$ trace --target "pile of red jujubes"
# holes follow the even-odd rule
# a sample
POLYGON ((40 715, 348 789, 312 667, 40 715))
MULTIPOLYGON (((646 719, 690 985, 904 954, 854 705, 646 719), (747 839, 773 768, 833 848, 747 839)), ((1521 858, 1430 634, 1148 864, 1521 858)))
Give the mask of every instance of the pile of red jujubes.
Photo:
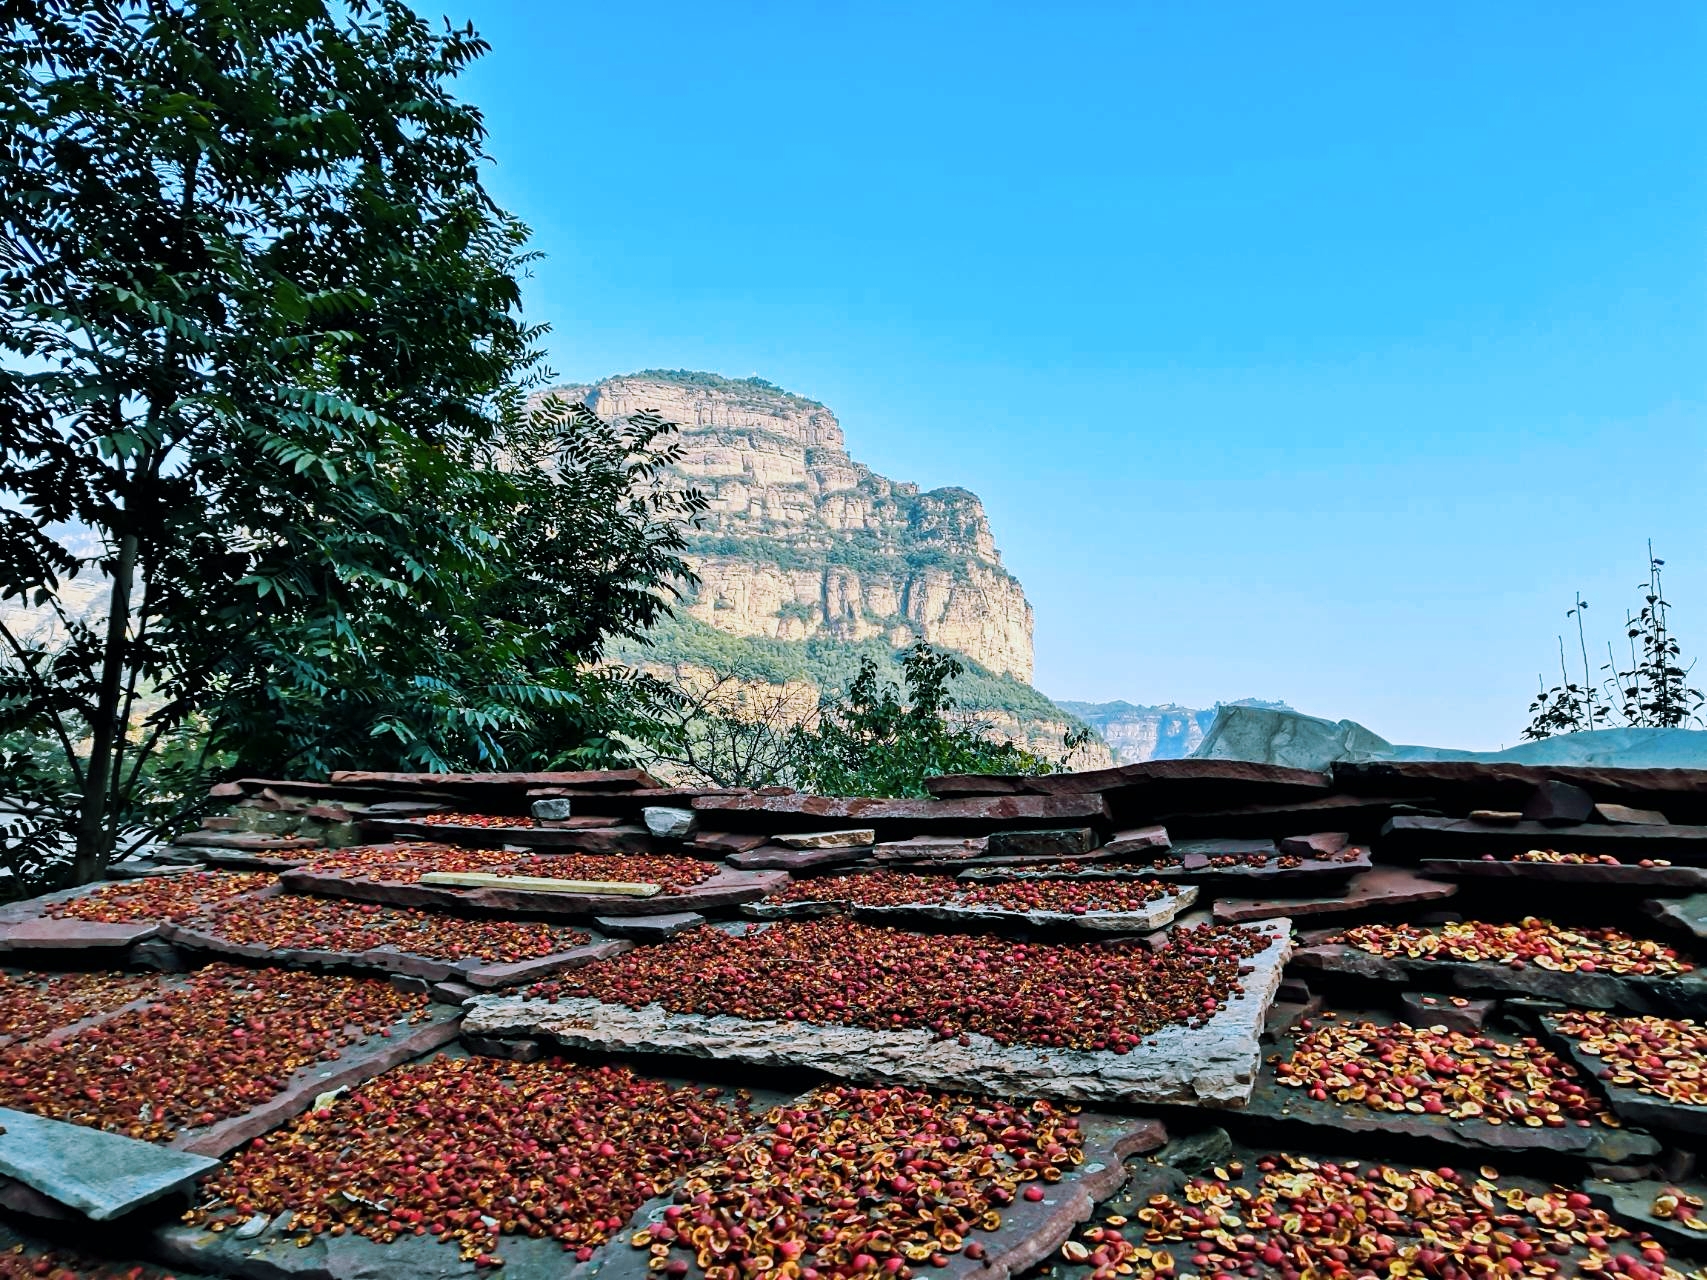
POLYGON ((576 880, 659 884, 661 894, 680 894, 710 878, 721 869, 721 864, 691 857, 657 854, 620 854, 554 853, 528 857, 497 873, 503 875, 532 876, 576 880))
POLYGON ((378 880, 390 883, 417 883, 424 874, 435 871, 456 872, 494 872, 514 865, 520 855, 513 850, 470 848, 425 841, 345 848, 317 858, 302 869, 306 874, 378 880))
POLYGON ((1680 958, 1677 950, 1653 941, 1637 939, 1612 928, 1568 929, 1530 916, 1515 925, 1470 921, 1428 926, 1401 924, 1370 924, 1350 929, 1332 940, 1381 956, 1422 960, 1502 963, 1518 969, 1528 964, 1550 971, 1672 977, 1693 972, 1695 965, 1680 958))
POLYGON ((1130 1274, 1140 1280, 1168 1280, 1187 1269, 1201 1276, 1274 1275, 1283 1280, 1323 1277, 1406 1276, 1450 1280, 1495 1276, 1605 1275, 1637 1280, 1683 1280, 1660 1245, 1647 1233, 1633 1235, 1578 1191, 1556 1188, 1539 1193, 1498 1183, 1498 1171, 1485 1167, 1477 1179, 1447 1167, 1436 1170, 1327 1162, 1280 1154, 1260 1160, 1254 1186, 1246 1186, 1242 1163, 1188 1183, 1179 1196, 1157 1194, 1135 1213, 1136 1223, 1109 1218, 1062 1247, 1068 1261, 1095 1261, 1095 1280, 1130 1274), (1094 1242, 1100 1256, 1091 1259, 1085 1241, 1094 1242))
POLYGON ((15 1043, 29 1040, 103 1012, 115 1009, 158 989, 160 979, 153 975, 104 973, 71 973, 57 976, 0 974, 0 1043, 15 1043))
POLYGON ((1131 912, 1178 891, 1158 882, 1141 880, 1077 880, 1040 877, 967 884, 950 877, 879 870, 802 880, 775 894, 777 898, 792 901, 847 901, 859 906, 945 905, 1011 911, 1044 911, 1082 915, 1090 911, 1131 912))
POLYGON ((47 911, 51 917, 105 923, 126 923, 149 920, 175 920, 191 916, 236 896, 263 888, 277 880, 271 871, 220 871, 216 872, 193 872, 106 884, 89 893, 48 906, 47 911))
POLYGON ((425 1017, 426 996, 401 991, 384 981, 281 970, 253 970, 214 964, 145 1006, 124 1012, 55 1043, 19 1045, 0 1052, 0 1105, 152 1141, 169 1139, 182 1128, 205 1126, 250 1108, 278 1093, 293 1072, 314 1062, 337 1058, 341 1048, 404 1020, 425 1017))
POLYGON ((79 1255, 64 1249, 32 1247, 19 1244, 0 1252, 0 1280, 175 1280, 171 1275, 153 1266, 97 1260, 79 1255))
POLYGON ((1693 1020, 1640 1016, 1621 1016, 1602 1012, 1570 1009, 1554 1017, 1560 1031, 1576 1040, 1579 1052, 1601 1059, 1604 1064, 1598 1075, 1613 1086, 1631 1088, 1669 1102, 1707 1107, 1707 1026, 1693 1020))
POLYGON ((447 825, 482 828, 530 828, 537 825, 533 818, 526 816, 502 815, 487 815, 460 813, 431 813, 408 819, 412 822, 428 825, 447 825))
POLYGON ((529 990, 538 998, 584 997, 638 1008, 657 1002, 669 1012, 860 1026, 876 1030, 928 1029, 942 1039, 982 1034, 1000 1043, 1126 1052, 1166 1025, 1201 1025, 1240 988, 1241 962, 1270 946, 1267 934, 1237 927, 1205 926, 1175 930, 1157 951, 1138 941, 1081 944, 1025 943, 998 938, 918 934, 833 918, 782 922, 737 937, 708 925, 529 990))
POLYGON ((1378 1111, 1440 1115, 1455 1120, 1478 1118, 1493 1126, 1509 1122, 1534 1127, 1588 1126, 1596 1115, 1616 1127, 1617 1121, 1580 1081, 1577 1071, 1528 1036, 1513 1044, 1438 1028, 1414 1028, 1402 1023, 1383 1025, 1367 1022, 1343 1024, 1319 1023, 1294 1042, 1293 1057, 1275 1063, 1279 1084, 1306 1089, 1315 1100, 1357 1104, 1378 1111))
POLYGON ((1017 1198, 1040 1200, 1044 1184, 1056 1182, 1085 1158, 1076 1108, 1037 1102, 1017 1104, 898 1088, 861 1089, 830 1085, 766 1115, 769 1127, 690 1173, 660 1222, 630 1237, 631 1246, 650 1251, 649 1268, 679 1278, 695 1267, 709 1280, 737 1280, 766 1274, 812 1280, 913 1276, 913 1264, 945 1267, 953 1254, 981 1260, 986 1248, 973 1234, 1000 1230, 1003 1209, 1017 1198))
POLYGON ((664 1192, 691 1167, 735 1146, 751 1127, 744 1094, 725 1105, 717 1088, 676 1087, 617 1066, 582 1066, 551 1060, 531 1063, 437 1057, 395 1069, 243 1149, 204 1185, 205 1202, 185 1219, 220 1230, 257 1214, 295 1211, 291 1229, 303 1242, 319 1234, 356 1234, 386 1244, 405 1234, 432 1235, 459 1247, 462 1258, 493 1266, 499 1235, 551 1236, 583 1262, 619 1229, 642 1203, 664 1192))
POLYGON ((273 948, 357 952, 383 947, 433 959, 455 961, 473 958, 492 963, 531 960, 587 944, 590 935, 564 926, 499 919, 473 920, 422 909, 289 895, 238 902, 190 923, 195 930, 234 942, 273 948))

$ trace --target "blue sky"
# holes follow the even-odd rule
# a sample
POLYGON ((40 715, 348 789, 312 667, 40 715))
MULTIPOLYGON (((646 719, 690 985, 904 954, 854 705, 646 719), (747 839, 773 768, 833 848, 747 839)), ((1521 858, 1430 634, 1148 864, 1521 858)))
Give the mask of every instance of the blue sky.
POLYGON ((478 26, 495 48, 463 81, 491 125, 492 191, 533 226, 544 259, 530 284, 529 310, 552 325, 553 366, 570 379, 665 365, 762 376, 834 407, 856 457, 892 477, 975 489, 1036 609, 1037 685, 1055 697, 1200 705, 1243 696, 1282 698, 1313 714, 1354 718, 1394 740, 1482 748, 1514 743, 1575 589, 1590 601, 1591 632, 1615 634, 1654 538, 1687 650, 1707 652, 1707 6, 1692 3, 1347 5, 560 4, 481 1, 442 10, 478 26))

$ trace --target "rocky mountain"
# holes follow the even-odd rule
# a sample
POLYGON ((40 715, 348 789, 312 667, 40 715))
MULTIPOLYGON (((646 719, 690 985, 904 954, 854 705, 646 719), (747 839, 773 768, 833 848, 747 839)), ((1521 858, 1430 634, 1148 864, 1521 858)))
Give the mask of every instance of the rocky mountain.
MULTIPOLYGON (((1099 703, 1057 701, 1056 706, 1095 729, 1107 744, 1117 765, 1151 760, 1185 758, 1200 744, 1215 718, 1218 707, 1195 709, 1172 704, 1137 705, 1122 701, 1099 703)), ((1243 699, 1227 704, 1289 710, 1285 703, 1243 699)))
POLYGON ((711 505, 687 555, 702 581, 678 620, 655 633, 649 660, 764 667, 781 679, 806 679, 822 686, 850 671, 859 652, 888 656, 920 639, 960 655, 974 667, 959 691, 963 702, 987 722, 1031 745, 1056 747, 1073 722, 1031 686, 1033 613, 1020 583, 1004 566, 978 496, 958 486, 930 490, 879 475, 849 455, 841 424, 829 407, 756 378, 740 380, 699 372, 650 370, 552 392, 584 402, 603 417, 617 420, 648 409, 679 425, 684 449, 677 476, 704 491, 711 505))

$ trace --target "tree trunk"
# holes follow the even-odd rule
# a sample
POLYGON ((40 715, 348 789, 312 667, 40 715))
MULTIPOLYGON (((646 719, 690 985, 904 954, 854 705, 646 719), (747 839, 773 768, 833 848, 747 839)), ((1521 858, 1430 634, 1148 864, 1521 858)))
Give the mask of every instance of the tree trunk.
POLYGON ((103 876, 117 834, 113 827, 115 815, 108 811, 116 798, 109 794, 117 742, 127 727, 119 723, 132 590, 138 546, 135 533, 122 535, 113 579, 103 660, 102 677, 92 731, 91 747, 79 817, 73 874, 75 884, 90 884, 103 876))

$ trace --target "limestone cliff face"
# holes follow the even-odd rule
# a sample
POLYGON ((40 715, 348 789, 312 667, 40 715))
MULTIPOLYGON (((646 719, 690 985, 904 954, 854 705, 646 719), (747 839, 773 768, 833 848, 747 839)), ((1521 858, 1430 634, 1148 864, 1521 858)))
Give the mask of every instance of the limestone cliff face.
POLYGON ((648 372, 559 390, 609 419, 651 410, 682 427, 681 475, 706 493, 711 507, 688 555, 703 581, 687 612, 708 624, 735 635, 797 640, 823 636, 852 642, 878 636, 897 649, 920 639, 965 654, 989 669, 1029 683, 1033 667, 1033 613, 1019 582, 1003 568, 981 501, 959 487, 928 491, 878 475, 848 456, 839 420, 827 407, 756 380, 738 381, 705 374, 648 372))

